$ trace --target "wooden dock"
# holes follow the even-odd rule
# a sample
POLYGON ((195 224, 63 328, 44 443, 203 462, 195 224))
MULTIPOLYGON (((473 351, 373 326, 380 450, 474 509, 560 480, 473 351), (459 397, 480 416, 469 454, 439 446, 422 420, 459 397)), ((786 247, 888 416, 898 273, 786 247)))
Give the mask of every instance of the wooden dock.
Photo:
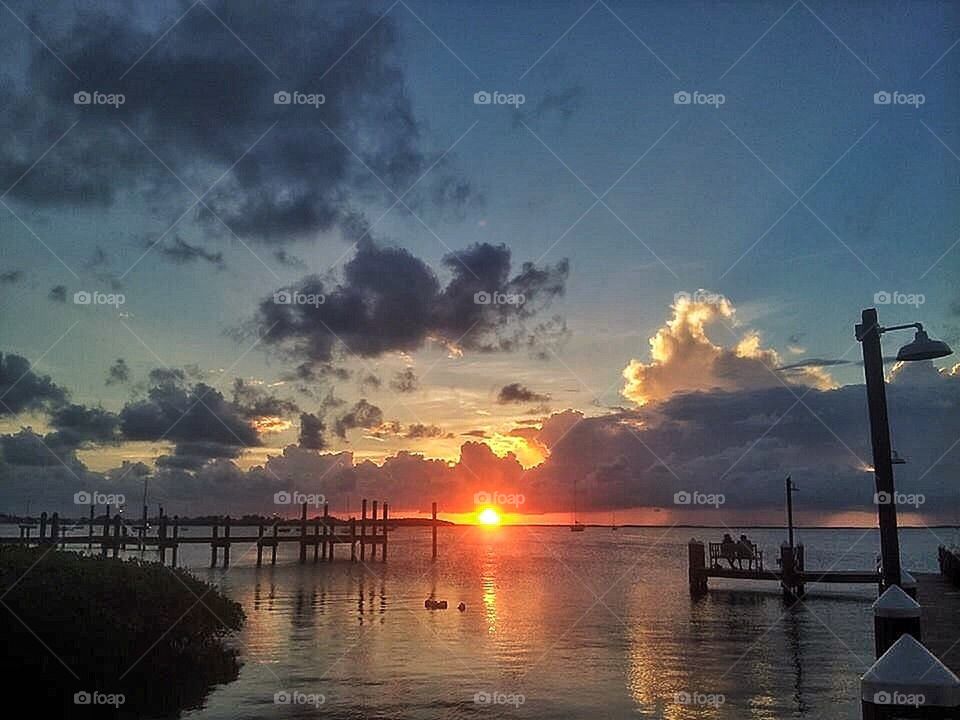
POLYGON ((880 586, 881 578, 879 571, 851 571, 809 570, 805 568, 804 548, 802 544, 794 546, 784 543, 781 547, 776 569, 765 568, 763 558, 763 553, 755 550, 751 557, 740 559, 748 561, 748 568, 723 566, 724 560, 733 565, 722 552, 720 543, 710 543, 705 546, 703 542, 694 539, 688 543, 688 577, 691 594, 697 596, 707 592, 709 578, 720 578, 755 581, 770 581, 779 583, 786 599, 794 600, 804 596, 807 585, 820 583, 855 584, 870 584, 880 586))
MULTIPOLYGON (((38 524, 21 523, 19 537, 0 537, 0 544, 72 546, 86 546, 87 550, 99 549, 102 555, 117 557, 122 550, 156 548, 161 564, 166 564, 169 550, 171 565, 176 566, 181 545, 210 545, 212 568, 222 560, 222 567, 230 567, 232 545, 256 544, 257 553, 256 566, 262 565, 264 549, 270 549, 270 564, 276 565, 278 547, 286 542, 299 545, 299 563, 306 563, 311 548, 313 562, 333 562, 337 545, 349 546, 351 562, 372 560, 387 561, 390 525, 387 502, 383 502, 381 515, 379 501, 372 501, 368 518, 368 500, 362 499, 361 517, 338 518, 329 514, 329 505, 324 503, 322 515, 308 518, 307 504, 303 502, 299 519, 280 519, 269 522, 246 520, 234 520, 229 516, 221 516, 203 524, 212 528, 208 536, 187 536, 180 533, 181 529, 197 524, 175 516, 171 518, 160 509, 156 535, 148 535, 145 530, 146 523, 132 527, 125 523, 120 515, 110 516, 109 505, 102 519, 95 519, 95 508, 91 506, 86 536, 69 536, 65 532, 58 514, 41 513, 38 524), (256 528, 256 535, 249 534, 237 535, 234 530, 256 528), (34 527, 39 531, 36 537, 31 534, 34 527)), ((437 559, 437 502, 432 504, 432 559, 437 559)))

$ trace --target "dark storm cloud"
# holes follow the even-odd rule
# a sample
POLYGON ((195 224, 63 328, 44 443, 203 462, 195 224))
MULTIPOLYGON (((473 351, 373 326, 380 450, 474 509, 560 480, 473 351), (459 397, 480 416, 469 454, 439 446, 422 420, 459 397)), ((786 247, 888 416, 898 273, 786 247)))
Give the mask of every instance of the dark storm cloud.
POLYGON ((154 384, 149 390, 146 399, 129 403, 120 411, 121 431, 125 440, 157 441, 166 440, 175 444, 174 456, 164 456, 158 464, 188 469, 199 467, 212 458, 233 458, 238 456, 244 448, 261 445, 259 435, 251 420, 257 404, 247 406, 226 400, 219 391, 201 382, 187 388, 183 381, 184 372, 177 370, 161 369, 150 373, 154 384))
POLYGON ((66 391, 54 383, 49 376, 38 375, 31 368, 29 361, 22 356, 11 354, 4 355, 0 352, 0 416, 34 410, 45 410, 62 405, 66 399, 66 391))
MULTIPOLYGON (((108 205, 121 195, 145 192, 171 221, 183 211, 184 194, 180 179, 199 194, 222 176, 194 215, 221 232, 220 218, 241 237, 280 243, 332 228, 350 219, 349 198, 359 196, 390 200, 379 181, 399 192, 411 185, 435 158, 421 148, 421 127, 414 117, 403 71, 397 63, 398 30, 395 21, 351 4, 263 3, 252 0, 212 0, 189 7, 162 3, 150 12, 124 2, 108 2, 95 10, 64 1, 41 4, 30 16, 31 29, 53 52, 28 37, 16 22, 4 23, 0 39, 25 47, 21 65, 4 68, 19 81, 6 85, 0 127, 19 141, 0 150, 0 184, 19 200, 36 204, 108 205), (74 93, 96 91, 123 94, 122 105, 74 104, 74 93), (312 104, 275 102, 275 93, 324 94, 325 102, 312 104), (42 163, 23 175, 74 121, 81 121, 42 163)), ((457 187, 454 199, 465 192, 461 179, 437 175, 424 183, 424 195, 442 199, 450 194, 436 188, 446 182, 457 187)), ((416 204, 418 189, 405 200, 416 204)))
POLYGON ((515 403, 542 402, 549 400, 549 395, 541 394, 534 391, 518 383, 511 383, 501 388, 497 397, 497 402, 501 404, 515 403))
POLYGON ((786 365, 777 368, 778 371, 784 371, 815 367, 832 367, 853 364, 855 361, 840 359, 811 358, 809 359, 786 365))
POLYGON ((23 272, 20 270, 11 270, 0 273, 0 284, 17 284, 23 277, 23 272))
POLYGON ((67 288, 63 285, 58 285, 51 288, 48 295, 49 299, 55 302, 62 303, 66 303, 67 293, 67 288))
POLYGON ((351 409, 336 420, 334 430, 338 437, 345 439, 349 430, 356 428, 363 428, 368 429, 377 427, 383 423, 383 414, 380 408, 370 403, 365 399, 360 399, 351 409))
POLYGON ((130 372, 129 367, 123 358, 118 358, 108 369, 107 377, 105 383, 107 385, 126 384, 130 379, 130 372))
MULTIPOLYGON (((569 410, 552 415, 538 428, 524 428, 520 437, 550 451, 543 464, 524 470, 512 454, 500 459, 485 443, 465 441, 455 464, 401 451, 378 465, 368 461, 355 463, 351 452, 321 453, 306 447, 289 446, 262 466, 243 471, 230 461, 242 448, 209 441, 182 442, 162 462, 150 491, 188 512, 261 511, 271 506, 273 492, 294 486, 303 491, 324 493, 333 505, 349 496, 384 497, 397 509, 423 509, 424 500, 437 499, 448 512, 472 511, 479 489, 525 495, 524 512, 569 512, 575 481, 582 511, 632 507, 659 507, 677 511, 673 496, 679 491, 724 494, 725 505, 707 510, 721 524, 731 511, 781 510, 783 477, 790 473, 802 488, 802 511, 825 513, 850 510, 874 512, 872 475, 861 466, 870 456, 863 385, 828 390, 805 388, 802 405, 787 387, 682 393, 650 406, 590 417, 569 410)), ((897 475, 901 492, 923 494, 927 502, 919 511, 937 514, 955 498, 952 480, 960 470, 960 456, 950 450, 960 432, 960 374, 939 374, 930 366, 897 373, 887 388, 898 451, 910 460, 897 475)), ((66 503, 82 485, 66 477, 59 460, 43 445, 48 439, 26 430, 0 438, 5 460, 0 465, 0 492, 4 501, 37 495, 38 478, 56 478, 66 503)), ((382 413, 362 400, 342 425, 398 433, 396 423, 382 423, 382 413)), ((301 427, 301 438, 319 431, 320 414, 301 427)), ((59 458, 82 471, 69 447, 58 447, 59 458)), ((127 490, 115 489, 134 497, 137 485, 131 480, 127 490)), ((102 483, 122 473, 110 472, 95 482, 102 483)))
POLYGON ((50 424, 55 430, 56 444, 68 447, 77 447, 89 443, 106 443, 118 441, 119 419, 116 415, 101 408, 90 408, 76 404, 69 404, 55 410, 50 417, 50 424))
POLYGON ((316 298, 315 302, 277 303, 275 294, 261 302, 256 322, 265 342, 316 362, 330 362, 339 352, 369 358, 393 351, 415 351, 429 338, 468 350, 485 352, 533 349, 565 333, 559 321, 551 320, 529 327, 527 322, 543 311, 564 290, 569 268, 565 259, 554 266, 539 268, 525 262, 519 273, 511 277, 511 251, 504 245, 477 244, 444 257, 443 262, 452 277, 444 288, 428 265, 403 248, 385 247, 364 239, 353 258, 345 265, 342 282, 331 287, 316 275, 302 279, 296 286, 282 289, 291 297, 316 298))
MULTIPOLYGON (((166 258, 177 264, 187 264, 201 260, 221 268, 225 267, 222 252, 210 252, 199 246, 191 245, 177 235, 170 243, 156 243, 156 249, 161 256, 166 258)), ((148 247, 154 244, 150 243, 148 247)))
POLYGON ((81 465, 75 454, 75 446, 58 444, 56 436, 49 434, 43 437, 29 428, 23 428, 19 432, 0 436, 0 447, 3 463, 12 466, 36 468, 62 468, 65 464, 67 468, 79 468, 81 465))
POLYGON ((249 384, 241 378, 235 378, 233 386, 233 403, 245 418, 254 419, 271 416, 284 416, 299 412, 299 407, 294 401, 280 397, 257 385, 249 384))
POLYGON ((413 393, 420 387, 420 381, 412 367, 408 367, 403 370, 396 373, 390 385, 396 392, 403 393, 413 393))
POLYGON ((416 423, 409 425, 404 436, 409 439, 435 438, 442 437, 452 437, 452 434, 446 432, 440 427, 436 425, 428 425, 420 423, 416 423))
POLYGON ((299 447, 309 449, 320 450, 325 449, 326 445, 324 434, 326 427, 322 419, 315 414, 309 413, 302 413, 300 417, 300 429, 298 439, 299 447))

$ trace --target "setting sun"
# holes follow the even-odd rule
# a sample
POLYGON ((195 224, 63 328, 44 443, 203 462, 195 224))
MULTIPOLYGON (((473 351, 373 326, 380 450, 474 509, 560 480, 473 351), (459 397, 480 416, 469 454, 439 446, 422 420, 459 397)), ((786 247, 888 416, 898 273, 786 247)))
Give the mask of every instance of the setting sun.
POLYGON ((477 519, 480 524, 492 526, 499 525, 501 521, 500 514, 493 508, 487 507, 478 514, 477 519))

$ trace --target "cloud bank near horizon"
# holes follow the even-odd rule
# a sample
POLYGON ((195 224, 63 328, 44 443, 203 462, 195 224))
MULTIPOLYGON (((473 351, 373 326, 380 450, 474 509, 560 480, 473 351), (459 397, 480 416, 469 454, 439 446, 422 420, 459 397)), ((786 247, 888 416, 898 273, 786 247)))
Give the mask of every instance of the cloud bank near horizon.
MULTIPOLYGON (((151 475, 151 494, 172 512, 286 512, 272 504, 274 494, 283 489, 324 495, 335 506, 362 496, 386 498, 396 510, 417 510, 436 499, 447 512, 473 512, 477 493, 502 493, 525 498, 517 511, 531 514, 570 511, 576 481, 581 511, 647 507, 676 508, 676 493, 723 495, 725 502, 716 512, 781 508, 783 476, 789 472, 804 489, 803 510, 825 513, 848 510, 874 511, 865 395, 862 385, 835 386, 817 363, 815 373, 783 377, 776 351, 762 348, 757 334, 741 331, 730 348, 714 343, 704 331, 712 323, 734 316, 727 301, 685 303, 682 299, 672 308, 672 317, 651 341, 651 362, 628 365, 626 392, 639 406, 589 417, 570 409, 546 415, 534 424, 520 422, 501 438, 534 450, 542 463, 524 466, 513 452, 497 453, 489 436, 478 432, 462 444, 456 461, 432 459, 404 450, 377 464, 328 446, 325 415, 302 412, 296 403, 238 381, 230 398, 177 370, 155 370, 145 395, 130 401, 118 414, 71 404, 65 391, 50 378, 35 375, 21 358, 8 355, 0 367, 0 394, 19 411, 46 412, 51 431, 44 436, 27 429, 0 437, 0 503, 9 510, 20 508, 27 499, 67 511, 76 490, 117 492, 138 498, 144 474, 151 475), (77 457, 77 449, 159 438, 173 445, 173 453, 162 456, 153 468, 136 462, 102 473, 90 472, 77 457), (300 442, 246 471, 234 461, 245 449, 262 444, 263 417, 300 417, 300 442)), ((960 454, 953 452, 960 429, 960 365, 944 372, 927 362, 893 366, 887 393, 896 447, 910 463, 897 469, 899 490, 925 499, 917 511, 934 514, 954 497, 948 480, 960 470, 960 454)), ((332 413, 334 435, 344 439, 353 430, 423 439, 444 433, 438 426, 404 428, 365 399, 332 413)))

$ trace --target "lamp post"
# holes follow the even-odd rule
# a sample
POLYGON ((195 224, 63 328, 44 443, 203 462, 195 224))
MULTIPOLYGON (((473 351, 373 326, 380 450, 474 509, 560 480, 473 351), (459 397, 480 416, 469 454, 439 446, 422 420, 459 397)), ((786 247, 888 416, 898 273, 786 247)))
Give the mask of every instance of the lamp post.
POLYGON ((898 361, 930 360, 948 355, 953 352, 944 342, 930 339, 919 322, 885 328, 879 325, 876 308, 862 310, 861 323, 855 326, 856 339, 862 344, 865 377, 870 421, 872 448, 876 486, 884 588, 901 584, 901 575, 892 455, 883 370, 883 359, 880 340, 882 333, 910 328, 917 329, 914 340, 900 349, 897 356, 898 361))

